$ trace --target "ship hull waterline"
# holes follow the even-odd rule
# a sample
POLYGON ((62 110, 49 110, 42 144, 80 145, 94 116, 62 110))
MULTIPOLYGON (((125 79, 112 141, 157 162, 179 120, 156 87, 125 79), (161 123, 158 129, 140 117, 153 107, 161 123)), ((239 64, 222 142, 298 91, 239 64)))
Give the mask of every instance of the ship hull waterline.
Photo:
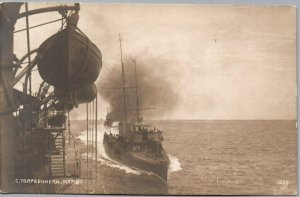
POLYGON ((149 161, 140 157, 133 151, 127 151, 123 149, 117 148, 115 147, 120 147, 120 143, 119 145, 118 142, 109 142, 104 139, 103 142, 104 148, 107 155, 112 159, 117 161, 130 167, 136 168, 140 170, 148 172, 153 173, 158 176, 166 183, 167 181, 168 175, 169 159, 164 151, 163 156, 164 154, 164 161, 156 161, 158 162, 149 161))

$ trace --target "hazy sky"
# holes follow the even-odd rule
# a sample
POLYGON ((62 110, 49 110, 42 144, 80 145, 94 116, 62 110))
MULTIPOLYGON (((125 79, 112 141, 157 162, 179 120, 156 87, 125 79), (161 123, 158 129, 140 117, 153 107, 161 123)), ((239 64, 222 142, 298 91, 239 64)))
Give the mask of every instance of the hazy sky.
MULTIPOLYGON (((134 57, 139 62, 155 59, 160 63, 154 65, 148 64, 159 73, 163 75, 165 79, 178 94, 178 102, 169 112, 162 115, 158 114, 158 118, 171 119, 296 119, 296 9, 291 7, 272 7, 264 6, 258 7, 236 6, 184 5, 130 4, 81 4, 80 17, 78 26, 101 50, 103 58, 103 67, 97 83, 115 66, 120 66, 120 55, 118 39, 118 34, 122 34, 124 58, 134 57)), ((44 27, 31 30, 31 49, 36 48, 48 37, 58 31, 60 23, 56 23, 44 27)), ((19 58, 26 52, 26 35, 24 31, 15 35, 15 51, 19 58)), ((30 17, 30 24, 33 25, 59 18, 59 13, 50 13, 30 17)), ((101 99, 99 108, 101 117, 105 117, 106 111, 106 104, 101 99)), ((15 29, 23 28, 25 24, 24 20, 19 20, 15 29)), ((45 6, 47 4, 36 4, 30 3, 29 9, 45 6)), ((81 110, 72 112, 73 116, 85 117, 81 110)), ((41 81, 37 80, 36 84, 41 81)))

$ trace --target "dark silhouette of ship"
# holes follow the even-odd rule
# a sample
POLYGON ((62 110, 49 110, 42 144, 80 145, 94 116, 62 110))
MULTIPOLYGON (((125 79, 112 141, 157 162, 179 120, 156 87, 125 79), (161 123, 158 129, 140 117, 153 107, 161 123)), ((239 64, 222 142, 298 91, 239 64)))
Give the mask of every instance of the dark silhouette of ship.
POLYGON ((4 94, 0 112, 2 147, 1 156, 2 160, 1 179, 0 189, 6 193, 60 193, 68 187, 50 184, 51 180, 74 180, 80 176, 80 157, 78 157, 74 138, 74 151, 67 152, 66 141, 71 142, 71 137, 69 112, 82 103, 89 103, 97 99, 97 90, 94 82, 98 78, 102 65, 102 57, 99 48, 77 27, 80 7, 78 3, 71 5, 52 6, 28 10, 28 3, 5 2, 0 4, 1 9, 0 13, 1 25, 0 32, 1 36, 0 67, 8 67, 0 71, 1 85, 4 94), (29 29, 46 25, 57 21, 52 21, 34 26, 29 25, 29 16, 54 11, 60 13, 62 24, 59 31, 47 39, 36 49, 30 50, 30 38, 29 29), (27 30, 27 52, 20 60, 14 53, 14 33, 27 30), (37 65, 42 82, 38 88, 33 88, 31 75, 37 65), (26 16, 26 28, 14 32, 14 27, 17 20, 26 16), (18 180, 39 180, 50 181, 46 184, 40 184, 35 181, 29 184, 18 180), (18 82, 23 82, 23 90, 19 90, 16 86, 18 82), (19 13, 23 3, 25 7, 25 12, 19 13), (31 56, 35 57, 32 61, 31 56))
MULTIPOLYGON (((122 58, 122 49, 121 40, 120 38, 121 60, 122 70, 123 88, 124 114, 124 120, 119 122, 117 126, 118 134, 115 134, 111 132, 104 134, 103 142, 105 150, 109 157, 126 165, 130 167, 136 168, 140 170, 145 171, 156 174, 165 181, 167 181, 168 171, 168 167, 170 162, 166 152, 162 145, 163 137, 163 131, 160 130, 147 123, 144 122, 142 117, 140 117, 139 109, 139 99, 137 90, 138 88, 137 82, 136 63, 135 66, 136 98, 137 112, 137 118, 135 122, 128 122, 127 117, 126 102, 126 90, 125 85, 124 70, 122 58)), ((104 124, 107 127, 112 127, 114 120, 109 116, 107 116, 107 119, 104 124)))

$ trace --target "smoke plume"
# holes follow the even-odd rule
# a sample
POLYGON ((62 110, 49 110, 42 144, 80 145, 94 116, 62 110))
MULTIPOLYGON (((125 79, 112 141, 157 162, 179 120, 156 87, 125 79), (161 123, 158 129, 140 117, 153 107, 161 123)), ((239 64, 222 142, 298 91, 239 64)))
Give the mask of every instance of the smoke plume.
MULTIPOLYGON (((175 76, 170 76, 170 73, 166 72, 164 64, 171 63, 164 60, 153 60, 146 59, 142 60, 136 60, 136 64, 138 87, 139 108, 141 108, 139 115, 146 119, 158 119, 161 117, 168 117, 166 114, 172 112, 178 100, 178 95, 171 83, 170 79, 175 76)), ((122 75, 121 64, 115 65, 108 69, 108 72, 99 80, 98 87, 100 94, 109 105, 108 113, 106 118, 116 121, 124 120, 124 105, 122 83, 122 75)), ((127 117, 128 121, 135 121, 137 117, 137 105, 136 92, 135 69, 133 61, 127 58, 124 62, 125 79, 126 95, 126 99, 127 117)))

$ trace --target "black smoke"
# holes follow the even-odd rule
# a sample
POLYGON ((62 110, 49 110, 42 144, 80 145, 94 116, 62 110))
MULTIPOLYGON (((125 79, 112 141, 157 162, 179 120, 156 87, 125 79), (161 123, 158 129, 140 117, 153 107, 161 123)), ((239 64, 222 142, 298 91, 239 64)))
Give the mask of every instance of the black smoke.
MULTIPOLYGON (((145 119, 158 119, 161 117, 168 117, 168 113, 171 113, 178 101, 178 96, 177 91, 172 83, 173 79, 169 80, 177 76, 167 71, 166 69, 166 65, 171 63, 167 61, 158 59, 144 59, 142 60, 136 59, 137 71, 139 106, 139 108, 142 108, 141 115, 145 119), (148 109, 150 108, 156 108, 154 109, 148 109)), ((110 67, 105 75, 101 75, 98 85, 98 89, 103 99, 109 104, 109 108, 107 118, 114 121, 119 121, 124 119, 124 105, 122 83, 122 74, 121 65, 119 64, 110 67)), ((124 62, 125 78, 126 96, 127 118, 130 121, 135 121, 137 116, 136 91, 134 64, 131 59, 125 59, 124 62)))

